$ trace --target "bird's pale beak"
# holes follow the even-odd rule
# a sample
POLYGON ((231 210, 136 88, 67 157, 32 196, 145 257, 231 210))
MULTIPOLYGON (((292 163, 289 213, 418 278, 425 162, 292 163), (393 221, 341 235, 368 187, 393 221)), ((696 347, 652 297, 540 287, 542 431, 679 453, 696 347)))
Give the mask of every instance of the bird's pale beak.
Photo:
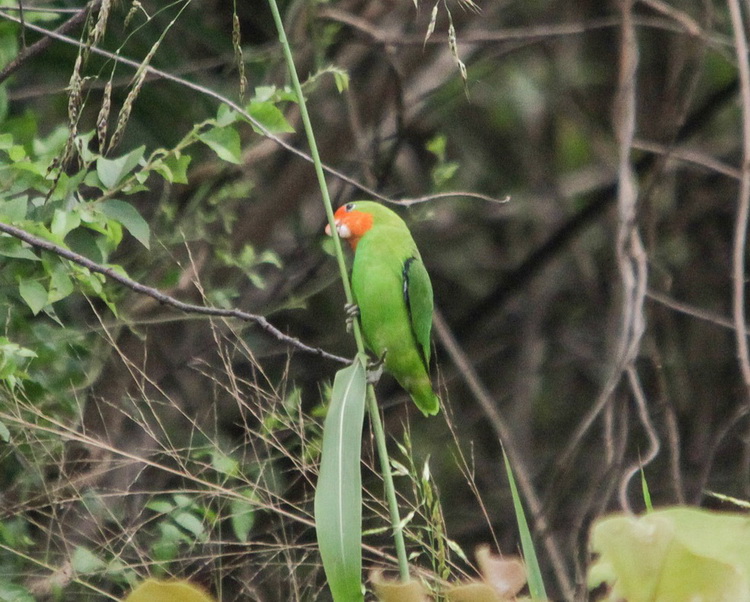
MULTIPOLYGON (((349 227, 338 219, 336 219, 335 222, 336 229, 339 237, 343 239, 347 239, 351 237, 351 232, 349 227)), ((325 228, 325 233, 330 236, 331 232, 330 223, 325 228)))

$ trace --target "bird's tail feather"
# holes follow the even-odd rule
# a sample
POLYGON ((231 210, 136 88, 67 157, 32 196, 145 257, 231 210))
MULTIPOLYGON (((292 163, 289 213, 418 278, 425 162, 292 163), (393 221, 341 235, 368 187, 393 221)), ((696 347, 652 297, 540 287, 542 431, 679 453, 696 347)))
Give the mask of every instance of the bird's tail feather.
POLYGON ((437 414, 440 409, 440 399, 435 393, 429 381, 426 385, 415 387, 409 391, 413 401, 425 416, 432 416, 437 414))

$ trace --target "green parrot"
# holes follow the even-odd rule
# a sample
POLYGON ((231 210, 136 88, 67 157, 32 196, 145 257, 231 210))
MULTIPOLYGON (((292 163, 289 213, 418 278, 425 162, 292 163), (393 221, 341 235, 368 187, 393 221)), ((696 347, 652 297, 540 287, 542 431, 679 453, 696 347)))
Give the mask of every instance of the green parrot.
MULTIPOLYGON (((335 225, 340 238, 348 240, 355 253, 351 281, 354 298, 358 308, 361 327, 366 345, 377 357, 383 359, 385 368, 410 395, 417 406, 426 416, 438 414, 441 402, 433 389, 429 375, 430 347, 433 307, 433 293, 430 279, 415 243, 404 221, 395 212, 373 201, 356 201, 340 207, 335 214, 335 225)), ((330 235, 330 226, 326 226, 326 233, 330 235)))

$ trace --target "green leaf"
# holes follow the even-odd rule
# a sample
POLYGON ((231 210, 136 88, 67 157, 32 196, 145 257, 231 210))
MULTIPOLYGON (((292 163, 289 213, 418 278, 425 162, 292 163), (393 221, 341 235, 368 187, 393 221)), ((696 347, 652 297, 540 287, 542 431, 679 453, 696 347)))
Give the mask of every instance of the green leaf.
MULTIPOLYGON (((276 92, 276 87, 272 85, 268 85, 266 86, 259 86, 255 87, 254 91, 253 102, 263 102, 273 100, 276 92)), ((12 136, 9 141, 12 145, 12 136)))
POLYGON ((81 222, 81 217, 75 212, 56 209, 54 213, 50 228, 51 232, 61 240, 65 238, 69 232, 80 226, 81 222))
POLYGON ((514 511, 518 526, 524 560, 527 570, 528 585, 532 600, 547 600, 545 588, 540 568, 536 554, 530 530, 525 515, 523 507, 509 460, 503 448, 503 457, 511 491, 514 507, 514 511))
POLYGON ((17 163, 23 160, 26 156, 26 151, 22 145, 14 145, 9 149, 8 154, 10 160, 17 163))
POLYGON ((248 499, 237 498, 233 498, 230 503, 231 523, 234 534, 237 539, 243 543, 248 541, 249 534, 255 522, 255 515, 257 503, 252 490, 247 489, 241 494, 248 499))
POLYGON ((0 217, 4 221, 12 223, 21 221, 26 218, 28 206, 28 195, 24 195, 5 201, 0 201, 0 217))
POLYGON ((218 155, 220 159, 236 164, 241 163, 241 147, 239 134, 232 126, 225 127, 214 127, 200 134, 198 138, 208 146, 218 155))
POLYGON ((80 546, 75 549, 71 559, 71 563, 74 570, 79 574, 89 574, 97 572, 104 569, 106 567, 106 563, 87 548, 82 546, 80 546))
POLYGON ((281 111, 276 105, 271 102, 251 102, 248 107, 248 113, 268 130, 272 133, 289 133, 294 132, 294 129, 288 122, 281 111))
POLYGON ((101 203, 99 206, 102 212, 109 218, 119 223, 133 235, 142 245, 148 249, 150 248, 150 229, 148 224, 134 207, 128 203, 117 199, 111 199, 101 203))
MULTIPOLYGON (((46 137, 34 138, 32 142, 33 155, 38 157, 51 158, 57 155, 63 150, 69 137, 69 130, 67 125, 60 124, 49 133, 46 137)), ((81 158, 87 163, 94 159, 81 158)), ((82 141, 83 137, 78 135, 77 139, 82 141)), ((91 136, 87 138, 90 140, 91 136)))
POLYGON ((0 580, 0 601, 5 602, 36 602, 37 599, 24 587, 20 585, 11 583, 4 580, 0 580))
POLYGON ((7 118, 8 114, 9 103, 8 94, 7 88, 4 86, 0 88, 0 122, 4 122, 7 118))
POLYGON ((154 164, 154 170, 162 176, 166 180, 171 183, 188 184, 187 169, 191 160, 191 156, 184 154, 177 155, 169 155, 154 164))
POLYGON ((174 505, 166 500, 157 500, 159 499, 150 501, 146 504, 146 508, 158 513, 167 514, 174 509, 174 505))
POLYGON ((14 387, 19 378, 24 378, 23 367, 27 362, 27 360, 37 357, 36 353, 30 349, 23 347, 11 341, 6 337, 0 337, 0 380, 4 380, 12 387, 14 387))
POLYGON ((642 492, 645 506, 647 511, 652 511, 653 507, 651 499, 650 492, 643 467, 641 465, 640 470, 642 492))
POLYGON ((62 263, 56 262, 50 270, 50 279, 48 297, 48 304, 54 303, 72 294, 74 290, 74 286, 66 268, 62 263))
POLYGON ((3 442, 8 443, 10 440, 10 432, 6 425, 2 422, 0 422, 0 438, 3 442))
POLYGON ((164 562, 173 560, 178 554, 180 542, 191 540, 175 525, 162 520, 158 525, 160 533, 160 537, 152 546, 151 552, 154 558, 158 561, 164 562))
POLYGON ((205 530, 204 526, 201 520, 189 512, 181 512, 174 515, 173 519, 179 526, 188 531, 197 537, 201 536, 205 530))
POLYGON ((598 557, 589 570, 588 581, 590 589, 607 582, 612 588, 610 600, 626 599, 630 602, 701 600, 730 600, 734 602, 750 602, 750 587, 747 577, 750 573, 750 539, 744 535, 750 531, 750 519, 746 513, 717 512, 694 508, 674 507, 647 513, 640 517, 629 515, 615 515, 598 519, 592 529, 591 548, 598 557))
POLYGON ((349 88, 349 74, 342 69, 332 68, 331 69, 338 92, 341 93, 349 88))
POLYGON ((239 475, 239 465, 238 461, 218 450, 211 454, 211 463, 213 468, 218 472, 224 475, 232 477, 239 475))
POLYGON ((144 155, 145 150, 145 146, 140 146, 132 151, 116 159, 108 159, 103 157, 99 157, 96 162, 96 170, 98 178, 105 187, 109 189, 116 187, 138 164, 144 155))
POLYGON ((40 283, 34 280, 23 279, 19 283, 19 292, 22 298, 29 307, 35 316, 48 304, 48 292, 40 283))
POLYGON ((183 494, 174 494, 172 497, 177 506, 181 508, 187 508, 195 505, 194 502, 194 498, 191 496, 183 494))
POLYGON ((292 102, 297 103, 298 100, 296 94, 288 87, 279 90, 276 86, 270 85, 272 86, 257 86, 254 90, 252 101, 260 103, 268 101, 276 102, 292 102))
POLYGON ((18 239, 8 236, 2 236, 0 239, 0 255, 13 258, 22 259, 26 259, 35 261, 39 261, 39 258, 27 247, 18 239))
MULTIPOLYGON (((179 544, 169 540, 159 540, 154 542, 151 548, 151 554, 154 560, 161 562, 168 562, 175 559, 179 550, 179 544)), ((180 530, 174 525, 170 526, 175 530, 180 530)))
POLYGON ((358 358, 352 365, 339 371, 335 377, 328 414, 325 421, 319 477, 315 491, 314 510, 318 544, 329 587, 336 602, 352 602, 363 600, 361 588, 362 491, 360 466, 361 458, 361 443, 364 414, 366 383, 365 369, 358 358))
POLYGON ((234 109, 223 103, 219 107, 217 111, 216 125, 219 127, 225 127, 235 122, 239 119, 239 115, 234 109))

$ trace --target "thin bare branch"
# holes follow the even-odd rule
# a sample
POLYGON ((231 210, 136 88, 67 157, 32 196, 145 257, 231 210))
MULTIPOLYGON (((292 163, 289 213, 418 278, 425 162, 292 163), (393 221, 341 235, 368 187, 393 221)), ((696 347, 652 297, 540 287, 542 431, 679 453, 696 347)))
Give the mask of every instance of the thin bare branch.
MULTIPOLYGON (((620 71, 615 113, 615 129, 619 148, 617 261, 621 279, 622 301, 622 310, 618 347, 616 353, 616 370, 617 379, 625 371, 638 408, 641 422, 651 438, 653 431, 645 409, 645 403, 634 363, 639 353, 642 336, 645 329, 644 303, 647 289, 648 259, 637 225, 637 206, 638 194, 636 178, 631 158, 636 125, 636 115, 638 48, 632 14, 634 0, 621 0, 622 22, 620 52, 620 71)), ((627 487, 632 476, 658 453, 658 439, 656 449, 651 448, 647 457, 625 471, 620 486, 620 503, 625 510, 630 510, 627 494, 627 487)))
POLYGON ((740 180, 742 176, 741 171, 735 167, 724 163, 702 153, 685 149, 681 149, 638 138, 633 139, 633 148, 664 156, 668 159, 674 159, 704 167, 722 174, 734 179, 740 180))
POLYGON ((395 204, 407 206, 448 198, 470 198, 496 204, 504 204, 511 200, 510 195, 503 198, 498 198, 483 194, 465 191, 453 191, 451 192, 437 193, 426 195, 420 197, 404 198, 394 202, 395 204))
POLYGON ((674 299, 663 293, 652 290, 648 290, 647 297, 673 310, 727 329, 735 330, 736 326, 732 320, 714 312, 695 307, 674 299))
MULTIPOLYGON (((734 232, 732 270, 733 287, 732 300, 738 363, 745 388, 745 405, 750 406, 750 352, 746 335, 745 296, 746 279, 745 272, 745 257, 746 253, 748 220, 750 216, 750 62, 748 58, 748 46, 745 25, 739 0, 729 0, 729 7, 735 42, 739 76, 742 114, 742 176, 740 183, 734 232)), ((750 491, 750 478, 748 474, 750 467, 750 441, 746 436, 741 461, 745 492, 750 491)))
POLYGON ((701 26, 689 14, 684 11, 678 10, 662 0, 640 0, 641 3, 651 8, 655 11, 672 19, 678 23, 690 34, 697 37, 701 35, 701 26))
POLYGON ((295 338, 285 334, 270 323, 264 316, 253 314, 236 309, 225 309, 192 304, 183 302, 168 295, 159 290, 130 279, 114 269, 97 263, 81 255, 46 240, 36 237, 21 229, 11 225, 0 222, 0 231, 19 239, 34 247, 48 251, 102 275, 140 294, 148 296, 161 303, 187 313, 209 316, 232 318, 254 323, 266 332, 281 342, 301 351, 343 364, 352 363, 349 359, 329 353, 322 349, 309 346, 295 338))
MULTIPOLYGON (((602 29, 612 29, 620 26, 622 20, 617 16, 612 16, 571 23, 556 23, 514 28, 495 28, 486 31, 472 30, 461 32, 461 42, 468 45, 510 42, 523 42, 578 35, 602 29)), ((409 34, 401 31, 389 32, 356 15, 329 5, 322 5, 317 13, 317 17, 343 24, 366 36, 376 43, 389 46, 423 46, 427 44, 443 44, 444 40, 433 37, 426 39, 423 34, 409 34)), ((658 18, 638 16, 633 18, 634 24, 639 27, 659 29, 692 35, 702 39, 712 46, 730 46, 732 41, 713 32, 706 32, 693 21, 680 18, 679 10, 670 14, 660 11, 669 18, 658 18)))
POLYGON ((729 0, 730 15, 735 39, 741 94, 743 146, 742 177, 741 176, 733 245, 733 317, 735 326, 737 350, 739 365, 744 384, 750 395, 750 354, 746 335, 745 296, 745 260, 748 217, 750 213, 750 63, 748 59, 748 45, 739 0, 729 0))

